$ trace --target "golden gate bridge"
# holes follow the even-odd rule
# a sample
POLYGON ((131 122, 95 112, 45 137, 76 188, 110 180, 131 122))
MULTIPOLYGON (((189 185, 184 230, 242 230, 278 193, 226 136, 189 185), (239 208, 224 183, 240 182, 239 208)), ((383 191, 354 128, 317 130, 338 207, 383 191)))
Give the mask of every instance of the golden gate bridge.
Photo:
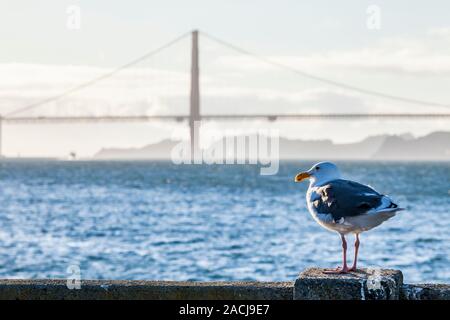
POLYGON ((382 92, 355 86, 321 77, 314 74, 308 73, 293 67, 253 53, 208 34, 195 30, 180 36, 160 47, 147 53, 136 59, 113 70, 73 87, 54 96, 34 102, 0 116, 0 154, 1 156, 2 123, 24 124, 31 123, 120 122, 130 122, 167 121, 188 122, 190 130, 190 138, 192 151, 198 149, 198 139, 194 139, 199 133, 195 122, 205 120, 244 120, 261 119, 270 121, 283 120, 342 119, 364 119, 368 118, 391 119, 435 119, 450 118, 450 112, 402 113, 299 113, 227 114, 204 114, 200 112, 201 98, 200 94, 199 49, 199 35, 203 36, 240 54, 259 60, 259 61, 301 77, 365 95, 396 101, 413 105, 450 108, 450 105, 389 94, 382 92), (139 115, 112 115, 90 116, 28 116, 23 114, 42 106, 59 100, 90 87, 99 82, 112 77, 121 71, 131 67, 170 47, 189 36, 191 37, 191 57, 190 80, 189 114, 139 115))

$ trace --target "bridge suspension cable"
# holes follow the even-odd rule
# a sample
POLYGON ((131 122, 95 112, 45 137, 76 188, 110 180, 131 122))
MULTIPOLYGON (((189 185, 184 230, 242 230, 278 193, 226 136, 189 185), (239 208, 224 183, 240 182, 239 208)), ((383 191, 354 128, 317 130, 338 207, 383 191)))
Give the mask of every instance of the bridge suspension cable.
MULTIPOLYGON (((14 123, 39 122, 74 122, 119 121, 147 121, 153 119, 174 119, 178 121, 183 120, 189 117, 185 115, 147 116, 149 115, 125 116, 120 115, 100 116, 41 116, 35 117, 25 116, 11 117, 16 115, 36 108, 47 103, 57 101, 76 92, 91 86, 101 81, 111 77, 123 70, 139 63, 171 46, 191 34, 191 32, 187 32, 177 37, 171 41, 113 70, 69 89, 57 95, 32 103, 28 105, 12 111, 0 117, 3 121, 14 123)), ((229 48, 241 54, 252 57, 258 60, 281 69, 288 71, 306 78, 363 94, 422 106, 426 105, 430 106, 450 108, 450 105, 436 102, 421 100, 389 94, 373 90, 363 88, 332 80, 308 73, 296 68, 251 52, 211 35, 200 31, 199 34, 219 44, 229 48)), ((231 119, 235 120, 242 119, 267 119, 271 120, 282 119, 310 119, 327 118, 331 119, 362 118, 388 118, 390 117, 398 119, 405 118, 446 118, 450 117, 450 113, 390 113, 376 114, 372 113, 340 114, 331 113, 327 114, 316 113, 318 114, 245 114, 233 115, 221 114, 213 115, 201 114, 200 117, 206 120, 210 119, 223 120, 231 119)))
POLYGON ((190 35, 190 31, 177 37, 171 41, 155 49, 150 51, 139 57, 115 69, 97 77, 71 88, 55 96, 50 97, 33 103, 21 108, 17 109, 5 114, 2 118, 7 119, 11 116, 27 111, 34 109, 44 104, 55 101, 59 100, 78 91, 88 87, 96 83, 113 76, 119 72, 125 69, 137 64, 162 51, 165 49, 170 47, 182 39, 190 35))
POLYGON ((207 33, 201 32, 202 35, 211 40, 244 55, 249 56, 273 66, 283 69, 301 76, 310 79, 331 85, 337 87, 360 93, 378 97, 422 106, 426 105, 430 106, 446 108, 450 108, 450 105, 437 102, 416 99, 400 96, 389 94, 382 92, 368 89, 332 80, 309 73, 308 73, 296 68, 279 62, 243 49, 228 42, 220 39, 207 33))

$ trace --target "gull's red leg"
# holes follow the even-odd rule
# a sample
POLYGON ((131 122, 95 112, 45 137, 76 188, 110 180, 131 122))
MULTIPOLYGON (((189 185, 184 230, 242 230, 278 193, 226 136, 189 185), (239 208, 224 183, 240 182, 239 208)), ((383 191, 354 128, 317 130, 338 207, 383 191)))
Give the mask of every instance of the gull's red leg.
POLYGON ((344 235, 342 233, 341 236, 343 252, 343 264, 342 268, 338 268, 334 270, 325 270, 324 273, 330 274, 343 273, 347 273, 350 271, 347 265, 346 258, 347 247, 347 243, 344 235))
POLYGON ((341 271, 340 269, 340 273, 345 273, 349 271, 347 264, 347 258, 346 260, 347 254, 346 256, 347 250, 347 243, 344 235, 341 235, 342 242, 343 254, 343 265, 341 271))
POLYGON ((355 254, 353 266, 348 270, 351 271, 356 271, 357 269, 357 265, 358 251, 360 243, 359 239, 359 235, 360 234, 356 233, 355 240, 355 254))

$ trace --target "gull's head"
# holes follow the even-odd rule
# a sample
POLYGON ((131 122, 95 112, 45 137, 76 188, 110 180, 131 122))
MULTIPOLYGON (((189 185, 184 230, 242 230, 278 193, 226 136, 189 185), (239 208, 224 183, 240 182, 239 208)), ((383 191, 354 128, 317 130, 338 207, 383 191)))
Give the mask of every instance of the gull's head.
POLYGON ((333 163, 329 162, 319 162, 311 167, 308 171, 302 172, 295 176, 295 182, 300 182, 306 179, 309 179, 311 184, 316 184, 314 185, 326 183, 332 180, 340 179, 341 175, 339 170, 337 166, 333 163))

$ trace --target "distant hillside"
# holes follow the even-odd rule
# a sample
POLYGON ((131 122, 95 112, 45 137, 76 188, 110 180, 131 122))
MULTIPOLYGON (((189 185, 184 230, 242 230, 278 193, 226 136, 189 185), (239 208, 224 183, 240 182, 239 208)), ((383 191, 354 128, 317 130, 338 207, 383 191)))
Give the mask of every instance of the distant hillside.
POLYGON ((379 149, 386 137, 387 136, 373 136, 367 138, 360 142, 345 144, 336 144, 329 140, 290 140, 282 138, 280 140, 280 158, 285 159, 368 159, 379 149))
POLYGON ((101 149, 98 153, 94 155, 95 159, 157 159, 170 159, 170 153, 174 146, 180 142, 169 140, 164 140, 158 143, 145 146, 141 148, 105 148, 101 149))
MULTIPOLYGON (((450 132, 435 132, 425 136, 416 138, 409 134, 401 135, 387 135, 371 136, 359 142, 344 144, 336 144, 329 140, 292 140, 284 138, 280 138, 279 150, 281 159, 344 159, 367 160, 373 159, 378 160, 450 160, 450 132)), ((171 151, 179 141, 165 140, 158 143, 145 146, 141 148, 109 148, 101 149, 94 157, 94 159, 152 159, 157 160, 170 159, 171 151)))
POLYGON ((450 132, 435 132, 428 135, 414 139, 407 139, 397 136, 391 136, 386 138, 384 142, 377 151, 373 155, 373 159, 400 160, 407 160, 411 159, 420 160, 450 160, 450 132))

